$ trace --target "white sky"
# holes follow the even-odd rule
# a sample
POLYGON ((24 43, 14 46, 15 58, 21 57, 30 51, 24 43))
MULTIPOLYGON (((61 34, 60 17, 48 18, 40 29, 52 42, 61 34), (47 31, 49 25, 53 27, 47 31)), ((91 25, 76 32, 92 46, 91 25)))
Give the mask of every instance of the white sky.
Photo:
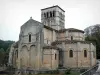
POLYGON ((41 9, 55 5, 59 5, 61 8, 65 10, 65 27, 68 28, 76 28, 84 30, 87 27, 91 25, 98 24, 100 24, 100 0, 0 0, 0 39, 5 40, 12 40, 17 41, 19 37, 20 27, 22 25, 32 16, 33 19, 39 21, 41 21, 41 12, 40 8, 41 9))

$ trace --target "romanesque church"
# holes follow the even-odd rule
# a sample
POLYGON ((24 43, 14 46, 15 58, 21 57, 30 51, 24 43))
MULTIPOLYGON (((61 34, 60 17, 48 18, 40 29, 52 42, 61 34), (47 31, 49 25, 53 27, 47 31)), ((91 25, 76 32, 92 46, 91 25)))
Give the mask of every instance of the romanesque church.
POLYGON ((84 32, 85 31, 73 28, 70 28, 66 29, 65 26, 65 12, 62 8, 57 5, 55 6, 50 7, 42 9, 41 10, 41 22, 35 21, 37 20, 32 19, 32 17, 20 27, 20 29, 19 40, 15 43, 11 45, 9 56, 9 62, 8 64, 13 66, 14 67, 18 69, 28 69, 26 68, 33 70, 38 70, 43 69, 52 70, 50 69, 54 70, 58 68, 68 68, 66 67, 74 68, 89 68, 95 65, 96 65, 96 49, 95 44, 94 44, 91 42, 85 41, 84 32))

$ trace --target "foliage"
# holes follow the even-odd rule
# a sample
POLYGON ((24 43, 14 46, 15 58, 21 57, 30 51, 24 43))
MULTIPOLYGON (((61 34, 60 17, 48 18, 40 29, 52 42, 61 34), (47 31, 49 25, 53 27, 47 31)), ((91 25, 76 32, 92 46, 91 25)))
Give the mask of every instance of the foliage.
POLYGON ((67 75, 71 73, 71 68, 67 68, 69 69, 65 70, 65 75, 67 75))
POLYGON ((9 48, 12 43, 14 43, 14 41, 7 40, 9 41, 0 40, 0 49, 3 48, 5 52, 8 48, 9 48))
POLYGON ((86 37, 85 40, 88 41, 95 42, 96 46, 96 51, 97 55, 96 53, 98 59, 100 59, 100 25, 96 25, 91 29, 91 33, 89 34, 90 33, 86 33, 86 37))
POLYGON ((4 64, 7 65, 9 54, 10 47, 13 42, 14 44, 14 41, 9 41, 11 40, 8 41, 0 40, 0 66, 3 66, 4 64))
POLYGON ((86 71, 88 69, 80 69, 80 73, 82 73, 86 71))

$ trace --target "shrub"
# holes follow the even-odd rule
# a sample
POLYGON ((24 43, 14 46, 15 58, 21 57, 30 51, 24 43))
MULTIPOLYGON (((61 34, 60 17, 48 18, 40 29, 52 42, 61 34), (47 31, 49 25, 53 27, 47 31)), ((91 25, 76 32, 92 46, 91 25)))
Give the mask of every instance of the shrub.
POLYGON ((69 67, 67 70, 66 69, 64 74, 66 75, 71 73, 71 69, 69 67))

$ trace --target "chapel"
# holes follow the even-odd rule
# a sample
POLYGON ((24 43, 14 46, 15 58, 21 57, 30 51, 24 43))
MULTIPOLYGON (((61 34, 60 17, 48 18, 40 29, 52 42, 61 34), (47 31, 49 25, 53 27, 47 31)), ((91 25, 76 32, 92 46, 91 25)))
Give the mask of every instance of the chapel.
POLYGON ((66 67, 73 68, 89 68, 94 66, 95 64, 96 66, 96 45, 93 43, 85 40, 84 32, 85 31, 74 28, 65 28, 65 12, 62 8, 57 5, 49 7, 42 9, 41 10, 41 22, 35 21, 37 20, 32 19, 32 17, 20 27, 20 29, 19 40, 15 43, 11 45, 9 56, 9 60, 8 64, 18 69, 28 69, 26 68, 33 70, 47 69, 48 70, 54 70, 58 68, 68 68, 66 67))

